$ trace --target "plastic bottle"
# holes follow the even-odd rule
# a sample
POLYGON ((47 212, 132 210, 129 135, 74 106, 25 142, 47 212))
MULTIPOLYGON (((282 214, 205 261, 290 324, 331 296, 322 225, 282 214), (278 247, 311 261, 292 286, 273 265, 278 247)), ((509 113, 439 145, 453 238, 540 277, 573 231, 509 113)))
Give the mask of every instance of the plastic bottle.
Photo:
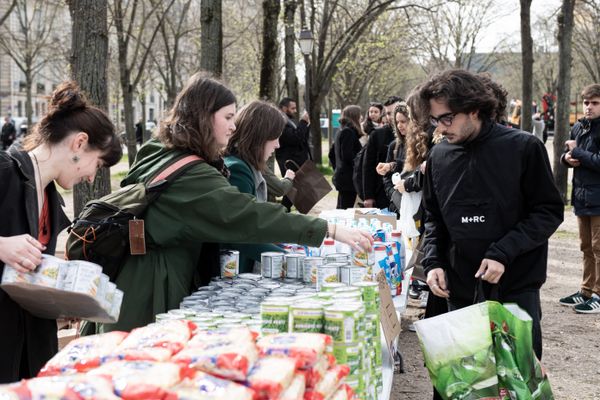
POLYGON ((323 243, 320 249, 320 257, 325 257, 330 254, 333 254, 337 252, 335 242, 333 239, 330 239, 326 238, 323 243))

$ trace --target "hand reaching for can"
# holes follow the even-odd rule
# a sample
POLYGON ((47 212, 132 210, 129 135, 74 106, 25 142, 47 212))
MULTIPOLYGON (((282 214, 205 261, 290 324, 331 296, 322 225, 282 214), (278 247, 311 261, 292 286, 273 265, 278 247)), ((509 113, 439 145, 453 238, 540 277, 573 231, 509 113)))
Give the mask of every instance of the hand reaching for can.
POLYGON ((354 249, 358 251, 370 251, 374 242, 373 238, 368 232, 360 230, 353 228, 348 228, 344 226, 340 225, 335 225, 335 227, 333 239, 345 243, 349 245, 354 249))

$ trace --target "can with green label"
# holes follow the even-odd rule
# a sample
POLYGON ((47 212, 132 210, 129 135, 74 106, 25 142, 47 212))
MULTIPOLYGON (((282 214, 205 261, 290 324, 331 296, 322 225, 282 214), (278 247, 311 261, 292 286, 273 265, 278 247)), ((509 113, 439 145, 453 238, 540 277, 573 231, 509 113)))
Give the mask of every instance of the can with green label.
POLYGON ((262 325, 262 333, 266 334, 285 333, 289 331, 289 303, 285 299, 277 298, 268 300, 267 300, 260 305, 260 310, 262 325))
POLYGON ((379 295, 379 284, 376 282, 358 282, 353 284, 354 287, 360 288, 363 299, 366 302, 373 301, 371 302, 376 302, 379 295))
POLYGON ((317 302, 302 302, 298 304, 294 304, 290 306, 290 332, 306 332, 323 333, 323 319, 324 315, 323 306, 317 302))
POLYGON ((361 360, 361 345, 357 343, 340 343, 334 342, 333 347, 333 355, 335 356, 337 364, 347 364, 350 368, 349 376, 353 376, 359 374, 362 365, 361 360))
POLYGON ((332 337, 334 342, 343 343, 352 343, 357 341, 358 337, 358 323, 360 308, 355 305, 350 305, 340 304, 325 308, 325 313, 324 332, 332 337))

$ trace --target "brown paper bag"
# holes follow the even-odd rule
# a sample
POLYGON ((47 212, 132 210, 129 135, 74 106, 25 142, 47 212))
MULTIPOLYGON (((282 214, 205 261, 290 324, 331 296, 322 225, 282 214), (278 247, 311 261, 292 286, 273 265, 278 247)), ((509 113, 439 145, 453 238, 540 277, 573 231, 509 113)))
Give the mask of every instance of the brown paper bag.
POLYGON ((300 168, 293 160, 287 160, 285 165, 292 164, 296 170, 292 189, 287 194, 287 196, 300 213, 307 214, 315 205, 319 201, 333 189, 325 178, 323 174, 319 171, 314 163, 310 160, 305 161, 300 168))

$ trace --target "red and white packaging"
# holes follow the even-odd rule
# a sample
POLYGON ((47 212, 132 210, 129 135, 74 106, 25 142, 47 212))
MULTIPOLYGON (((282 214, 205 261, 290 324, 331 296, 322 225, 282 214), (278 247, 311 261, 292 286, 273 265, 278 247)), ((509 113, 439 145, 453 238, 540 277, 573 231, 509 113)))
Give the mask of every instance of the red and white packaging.
POLYGON ((25 381, 20 382, 0 385, 0 399, 5 400, 29 400, 31 397, 30 393, 26 386, 25 381))
POLYGON ((51 376, 61 374, 84 372, 96 367, 109 359, 111 355, 128 334, 127 332, 114 331, 107 333, 96 335, 80 337, 71 341, 58 353, 51 359, 46 364, 39 373, 38 376, 51 376))
POLYGON ((324 354, 319 357, 317 362, 310 368, 301 369, 297 371, 305 376, 306 384, 306 388, 313 388, 323 377, 329 368, 335 365, 335 357, 331 354, 324 354))
POLYGON ((335 365, 326 372, 322 380, 317 383, 314 388, 306 390, 304 400, 323 400, 334 394, 340 385, 342 379, 348 375, 350 370, 347 365, 335 365))
POLYGON ((277 357, 261 358, 255 366, 250 372, 247 379, 247 384, 257 393, 258 399, 275 399, 289 387, 295 375, 298 364, 297 360, 291 358, 277 357))
POLYGON ((304 394, 306 386, 305 378, 303 374, 296 374, 293 379, 291 383, 288 387, 284 392, 280 394, 277 400, 301 400, 304 398, 304 394))
POLYGON ((172 355, 180 351, 188 342, 195 328, 194 324, 186 320, 166 320, 166 321, 152 324, 132 330, 125 340, 115 349, 114 354, 120 359, 133 360, 169 361, 172 355))
POLYGON ((350 386, 346 384, 342 384, 339 388, 328 400, 356 400, 356 396, 354 392, 350 386))
POLYGON ((291 357, 297 359, 300 363, 300 368, 309 368, 313 366, 325 352, 327 347, 332 341, 331 337, 327 335, 318 333, 279 333, 281 334, 270 335, 263 337, 258 340, 257 344, 262 355, 269 356, 278 356, 291 357))
POLYGON ((177 396, 177 399, 194 400, 249 400, 253 400, 255 396, 255 392, 251 389, 243 385, 231 381, 218 378, 209 374, 198 371, 192 378, 187 378, 172 388, 170 392, 177 396))
POLYGON ((105 377, 96 377, 83 374, 76 374, 74 375, 50 376, 35 378, 25 381, 26 386, 29 391, 30 395, 29 399, 34 400, 58 399, 65 400, 115 400, 120 399, 113 393, 113 385, 111 380, 105 377))

